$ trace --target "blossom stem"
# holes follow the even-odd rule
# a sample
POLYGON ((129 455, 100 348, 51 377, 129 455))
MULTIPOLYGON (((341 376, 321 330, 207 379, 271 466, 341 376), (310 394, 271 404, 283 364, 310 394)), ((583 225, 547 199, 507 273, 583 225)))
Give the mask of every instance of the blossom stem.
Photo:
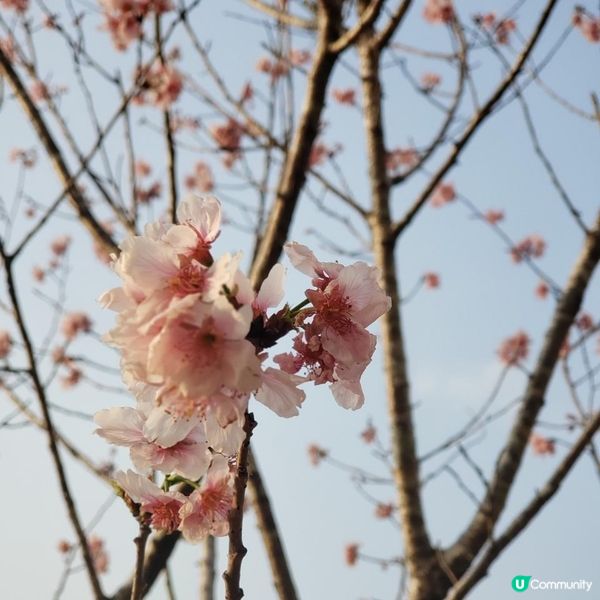
POLYGON ((295 306, 293 308, 289 309, 288 314, 291 318, 295 317, 300 311, 301 309, 310 304, 310 299, 306 299, 301 302, 295 306))

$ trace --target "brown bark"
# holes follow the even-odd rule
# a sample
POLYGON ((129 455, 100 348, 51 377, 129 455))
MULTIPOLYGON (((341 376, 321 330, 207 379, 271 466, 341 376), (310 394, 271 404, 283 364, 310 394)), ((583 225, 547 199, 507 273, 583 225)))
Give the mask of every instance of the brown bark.
POLYGON ((369 27, 358 41, 364 106, 363 110, 373 211, 370 223, 375 261, 381 272, 381 284, 392 301, 392 308, 383 316, 381 321, 387 395, 391 430, 394 473, 404 547, 405 561, 409 576, 409 595, 415 599, 429 599, 432 585, 445 576, 437 564, 436 552, 432 546, 425 526, 420 493, 419 462, 417 458, 410 398, 410 393, 400 311, 400 298, 394 253, 394 241, 391 235, 391 220, 389 202, 390 191, 385 162, 386 153, 383 128, 381 80, 379 76, 380 50, 373 42, 373 30, 369 27))

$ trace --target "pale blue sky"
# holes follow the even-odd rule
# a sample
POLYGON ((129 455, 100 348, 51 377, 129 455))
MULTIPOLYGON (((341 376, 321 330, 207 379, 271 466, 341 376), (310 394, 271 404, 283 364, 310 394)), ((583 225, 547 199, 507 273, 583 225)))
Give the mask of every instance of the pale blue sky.
MULTIPOLYGON (((502 339, 522 328, 532 336, 530 367, 552 313, 553 300, 539 301, 532 293, 539 279, 523 265, 513 265, 503 244, 483 224, 472 219, 463 205, 456 203, 438 210, 427 207, 399 243, 398 258, 403 290, 409 291, 424 271, 439 271, 443 284, 437 292, 423 292, 403 310, 419 448, 422 454, 459 428, 489 393, 502 370, 494 352, 502 339)), ((372 507, 355 491, 347 476, 327 465, 309 467, 305 447, 315 441, 343 461, 379 468, 358 436, 371 418, 387 441, 385 394, 378 355, 365 375, 366 404, 358 413, 340 409, 324 388, 310 388, 299 418, 283 420, 257 404, 254 408, 258 424, 253 441, 271 495, 301 598, 311 600, 394 600, 398 584, 398 571, 363 563, 350 570, 343 562, 343 545, 356 540, 366 554, 388 557, 402 553, 399 532, 391 524, 374 519, 372 507)), ((515 240, 537 232, 549 242, 540 266, 562 285, 581 245, 581 237, 533 153, 518 103, 512 102, 482 128, 447 179, 481 209, 500 208, 506 211, 506 230, 515 240)), ((0 597, 9 600, 49 599, 62 571, 57 540, 72 536, 42 433, 32 428, 0 430, 0 475, 3 480, 0 597)), ((530 574, 543 578, 594 579, 594 589, 600 588, 598 546, 600 527, 598 478, 590 461, 583 457, 556 497, 522 537, 506 551, 471 597, 489 600, 505 600, 513 574, 530 574)), ((598 209, 600 130, 597 125, 572 116, 532 83, 526 92, 538 131, 562 181, 589 223, 598 209)), ((116 282, 110 271, 90 258, 91 241, 77 224, 65 217, 52 221, 17 263, 23 299, 35 339, 42 340, 48 325, 46 305, 30 294, 32 265, 48 262, 48 242, 65 231, 74 237, 65 309, 90 311, 98 333, 108 330, 113 316, 96 305, 98 295, 116 282)), ((202 40, 212 42, 212 56, 225 81, 238 91, 247 78, 260 86, 263 76, 254 72, 265 30, 235 18, 231 13, 249 14, 243 3, 204 0, 192 21, 202 40)), ((599 51, 574 30, 543 75, 544 81, 586 111, 591 110, 590 93, 600 91, 599 51)), ((440 116, 409 90, 399 72, 389 69, 385 79, 387 145, 425 144, 440 116)), ((369 194, 359 111, 328 104, 324 141, 345 146, 338 161, 356 197, 366 205, 369 194)), ((428 486, 423 497, 432 539, 442 544, 452 541, 473 512, 473 505, 446 475, 428 486)), ((108 593, 121 583, 133 567, 135 523, 117 500, 95 530, 106 539, 112 567, 102 580, 108 593)), ((6 96, 0 112, 0 196, 9 203, 15 188, 15 168, 5 160, 11 147, 37 145, 16 104, 6 96)), ((247 515, 245 537, 249 552, 243 564, 243 587, 249 600, 276 599, 254 517, 247 515)), ((565 452, 560 444, 554 457, 535 457, 529 452, 509 504, 508 517, 521 507, 544 481, 565 452)), ((69 473, 83 520, 88 522, 111 492, 67 459, 69 473)), ((125 396, 102 393, 86 385, 70 392, 53 385, 52 401, 86 412, 131 401, 125 396)), ((354 242, 338 224, 317 213, 309 200, 304 198, 290 238, 315 245, 305 232, 317 222, 328 237, 353 248, 354 242)), ((55 83, 73 84, 67 56, 48 31, 38 34, 40 68, 55 83)), ((197 597, 199 548, 180 544, 173 564, 178 598, 197 597)), ((442 28, 425 25, 420 16, 422 0, 418 0, 398 40, 423 47, 447 48, 447 36, 442 28)), ((58 427, 94 456, 108 457, 109 448, 92 434, 93 424, 57 414, 58 427)), ((473 454, 489 474, 512 414, 489 427, 473 454)), ((44 160, 27 178, 25 191, 43 204, 51 202, 60 188, 44 160)), ((560 2, 533 60, 542 59, 570 20, 574 1, 560 2)), ((80 99, 66 96, 61 105, 84 148, 90 146, 92 134, 80 99)), ((502 73, 496 62, 481 50, 475 58, 475 77, 483 99, 502 73)), ((559 422, 572 409, 562 382, 555 378, 542 419, 559 422)), ((129 56, 116 55, 93 17, 89 17, 90 51, 122 66, 129 56)), ((163 166, 162 139, 147 128, 139 128, 136 138, 140 156, 163 166)), ((216 253, 249 249, 249 237, 231 228, 223 230, 216 253)), ((77 340, 74 349, 116 366, 117 356, 94 340, 77 340)), ((102 122, 113 112, 117 99, 95 80, 91 85, 102 122)), ((496 406, 507 404, 522 392, 526 377, 514 371, 503 388, 496 406)), ((464 19, 476 11, 504 11, 513 3, 458 1, 464 19)), ((395 213, 400 215, 425 181, 424 178, 394 192, 395 213)), ((74 600, 90 597, 84 573, 73 575, 63 599, 74 600)), ((452 89, 452 73, 439 65, 411 58, 409 68, 418 76, 423 70, 438 70, 445 76, 444 89, 452 89)), ((289 301, 295 303, 303 297, 304 276, 289 271, 289 301)), ((598 320, 600 292, 596 276, 583 305, 598 320)), ((188 95, 179 103, 183 111, 210 120, 213 115, 188 95)), ((528 1, 518 14, 526 34, 541 3, 528 1)), ((338 65, 333 77, 333 87, 358 84, 350 70, 338 65)), ((184 66, 198 75, 202 68, 181 36, 184 66)), ((124 154, 120 132, 108 141, 112 160, 124 154)), ((252 204, 253 191, 227 189, 227 195, 252 204)), ((199 155, 181 153, 182 178, 199 155)), ((218 181, 227 181, 214 156, 208 156, 218 181)), ((159 123, 157 111, 138 109, 137 113, 159 123)), ((150 597, 155 600, 166 597, 161 580, 150 597)), ((312 42, 298 35, 294 47, 311 49, 312 42)), ((380 490, 381 501, 394 501, 392 488, 380 490)), ((12 412, 12 406, 2 398, 0 417, 12 412)), ((12 239, 31 225, 22 219, 12 239)), ((296 78, 296 94, 303 94, 303 78, 296 78)), ((325 258, 336 259, 317 245, 314 251, 325 258)), ((475 490, 478 483, 457 464, 475 490)), ((118 453, 119 465, 128 466, 126 454, 118 453)), ((357 64, 355 54, 344 56, 350 66, 357 64)), ((224 200, 225 212, 240 217, 224 200)), ((598 9, 596 2, 583 2, 589 10, 598 9)), ((51 281, 41 289, 53 291, 51 281)))

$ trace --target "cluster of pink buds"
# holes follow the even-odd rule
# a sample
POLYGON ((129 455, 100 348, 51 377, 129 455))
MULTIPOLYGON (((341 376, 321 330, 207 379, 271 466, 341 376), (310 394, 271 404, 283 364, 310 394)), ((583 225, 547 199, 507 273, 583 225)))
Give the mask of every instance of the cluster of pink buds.
POLYGON ((389 300, 378 285, 376 270, 361 262, 346 266, 335 263, 320 263, 308 249, 295 243, 287 246, 287 253, 295 267, 313 277, 313 287, 306 291, 306 299, 295 307, 271 311, 283 302, 285 267, 275 265, 257 293, 239 268, 241 254, 213 258, 212 247, 220 232, 221 206, 214 197, 188 197, 177 209, 178 224, 154 223, 147 226, 143 235, 130 237, 122 243, 120 256, 112 264, 123 285, 107 292, 100 298, 103 305, 117 312, 117 322, 105 339, 121 351, 123 378, 138 400, 135 407, 115 407, 96 414, 97 433, 111 443, 129 448, 132 461, 138 472, 117 473, 116 480, 126 497, 135 504, 157 531, 180 531, 189 541, 197 541, 209 534, 224 535, 227 531, 227 516, 233 500, 232 464, 244 436, 243 423, 251 395, 282 417, 296 416, 306 394, 298 387, 309 381, 329 383, 337 401, 347 408, 357 408, 364 402, 359 380, 375 349, 375 337, 364 329, 390 308, 389 300), (285 334, 297 330, 293 353, 275 356, 273 366, 268 366, 269 351, 285 334), (154 470, 166 475, 160 488, 145 476, 154 470), (186 481, 195 491, 188 497, 172 487, 186 481))
POLYGON ((117 50, 122 51, 126 50, 131 43, 143 36, 143 23, 146 17, 152 13, 161 14, 173 9, 170 0, 101 0, 105 23, 104 28, 108 31, 117 50))

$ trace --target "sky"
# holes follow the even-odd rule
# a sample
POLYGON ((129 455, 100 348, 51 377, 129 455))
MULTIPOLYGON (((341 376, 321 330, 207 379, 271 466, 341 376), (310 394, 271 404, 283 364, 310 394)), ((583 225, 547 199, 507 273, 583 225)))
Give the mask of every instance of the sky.
MULTIPOLYGON (((526 367, 532 367, 553 311, 553 299, 540 300, 533 294, 539 278, 524 265, 513 265, 504 244, 459 201, 440 209, 425 208, 400 242, 396 253, 402 289, 405 295, 427 270, 441 274, 440 290, 423 290, 402 308, 419 453, 424 454, 460 428, 492 390, 503 369, 495 351, 503 339, 523 328, 533 340, 526 367)), ((314 442, 339 460, 388 476, 386 469, 359 437, 371 420, 387 446, 389 438, 381 359, 378 353, 363 379, 367 402, 359 412, 343 411, 323 387, 309 389, 299 417, 284 420, 257 403, 252 406, 258 423, 252 442, 271 496, 301 599, 394 600, 399 586, 399 570, 366 563, 350 568, 344 564, 344 545, 355 541, 370 556, 389 558, 402 554, 399 529, 391 522, 375 519, 373 506, 360 495, 346 473, 329 465, 310 466, 305 449, 314 442)), ((535 232, 545 238, 549 247, 538 265, 560 284, 564 284, 583 240, 534 153, 517 101, 499 110, 481 129, 447 179, 480 209, 498 208, 506 212, 505 229, 515 241, 535 232)), ((0 526, 0 598, 12 600, 51 599, 63 566, 56 548, 59 539, 73 539, 43 434, 33 427, 0 428, 0 476, 4 482, 0 526)), ((542 579, 589 579, 600 589, 597 543, 600 530, 598 477, 590 460, 583 456, 554 499, 494 565, 470 598, 506 600, 513 575, 529 574, 542 579)), ((118 283, 112 272, 92 257, 90 240, 65 206, 19 259, 16 268, 28 325, 39 343, 54 325, 39 291, 54 297, 59 287, 53 279, 35 289, 30 270, 49 261, 48 243, 61 233, 73 236, 63 308, 90 312, 97 333, 106 333, 114 317, 96 304, 99 294, 118 283)), ((589 224, 598 210, 600 131, 597 124, 574 116, 533 82, 525 90, 539 136, 563 184, 589 224)), ((249 79, 258 87, 265 84, 253 66, 264 53, 265 29, 246 18, 252 14, 241 2, 203 1, 191 21, 201 40, 211 43, 211 55, 221 76, 236 91, 249 79)), ((90 524, 104 503, 112 503, 93 530, 105 540, 112 565, 101 581, 109 593, 121 584, 133 568, 136 524, 108 487, 94 480, 80 465, 65 458, 83 521, 90 524)), ((412 90, 388 56, 384 63, 386 146, 423 145, 435 129, 440 115, 412 90)), ((599 49, 573 30, 542 74, 543 82, 586 111, 591 111, 590 93, 600 88, 599 49)), ((328 145, 343 144, 337 161, 355 197, 369 204, 361 114, 355 109, 338 107, 329 99, 322 138, 328 145)), ((474 505, 446 474, 424 487, 424 507, 432 542, 443 545, 452 542, 473 514, 474 505)), ((5 86, 0 112, 0 197, 9 206, 17 185, 16 168, 5 159, 11 148, 39 146, 5 86)), ((350 250, 364 250, 357 239, 304 196, 289 239, 309 244, 322 259, 350 261, 329 251, 309 232, 313 227, 350 250)), ((546 480, 574 437, 567 432, 540 428, 541 433, 558 438, 556 455, 537 457, 527 452, 500 529, 546 480)), ((243 563, 242 583, 247 599, 276 599, 254 515, 247 513, 244 536, 249 552, 243 563)), ((56 382, 50 389, 55 404, 89 414, 106 407, 133 402, 127 395, 86 384, 65 392, 56 382)), ((51 32, 36 33, 40 69, 52 84, 74 85, 68 56, 51 32)), ((442 27, 425 24, 421 16, 422 0, 418 0, 397 39, 405 44, 447 51, 449 38, 442 27)), ((135 115, 138 154, 155 165, 156 178, 165 179, 163 139, 141 120, 159 123, 157 111, 139 108, 135 115)), ((199 547, 178 544, 172 569, 178 598, 197 598, 199 547)), ((511 411, 476 435, 472 452, 486 473, 491 471, 515 411, 511 411)), ((56 413, 57 427, 92 456, 109 459, 111 450, 93 434, 93 422, 56 413)), ((96 15, 86 19, 90 52, 130 73, 133 54, 116 55, 96 15)), ((26 177, 25 192, 44 206, 50 203, 61 189, 44 158, 26 177)), ((538 65, 570 22, 574 2, 560 2, 533 58, 538 65)), ((81 98, 65 95, 60 104, 84 149, 94 137, 81 98)), ((480 50, 474 58, 474 76, 481 98, 486 98, 503 71, 490 54, 480 50)), ((542 416, 545 423, 561 422, 572 409, 564 384, 555 375, 542 416)), ((224 227, 215 252, 244 251, 248 265, 251 237, 233 226, 224 227)), ((75 342, 77 352, 116 368, 119 357, 92 336, 75 342)), ((90 74, 90 88, 101 122, 107 122, 118 99, 90 74)), ((214 156, 195 150, 181 151, 180 179, 200 157, 212 164, 218 183, 232 181, 214 156)), ((505 407, 522 393, 527 377, 514 368, 508 375, 495 404, 505 407)), ((393 213, 399 217, 427 180, 425 173, 393 193, 393 213)), ((224 213, 236 222, 242 217, 232 201, 254 202, 252 190, 223 186, 224 213)), ((357 86, 355 54, 350 51, 334 72, 331 87, 357 86)), ((453 72, 444 64, 410 57, 407 68, 416 75, 432 69, 442 73, 444 89, 452 90, 453 72)), ((479 11, 505 12, 513 3, 463 0, 456 4, 463 19, 479 11)), ((62 597, 68 600, 90 597, 84 572, 73 574, 62 597)), ((177 107, 210 123, 216 116, 189 93, 177 107)), ((307 283, 303 275, 288 269, 288 300, 293 305, 301 300, 307 283)), ((177 38, 185 69, 201 78, 205 75, 184 37, 177 38)), ((598 320, 600 292, 597 275, 584 299, 584 308, 598 320)), ((518 10, 519 23, 527 33, 541 4, 530 0, 518 10)), ((108 140, 109 157, 117 165, 124 152, 122 136, 117 131, 108 140)), ((94 381, 118 388, 119 377, 89 370, 94 381)), ((21 215, 11 235, 12 244, 32 225, 21 215)), ((393 487, 383 486, 372 490, 382 502, 394 502, 393 487)), ((460 461, 455 466, 480 496, 477 480, 460 461)), ((149 599, 165 599, 164 582, 159 579, 149 599)), ((223 570, 227 541, 218 541, 219 573, 223 570)), ((0 422, 13 412, 12 404, 0 399, 0 422)), ((312 40, 298 34, 293 47, 312 49, 312 40)), ((304 88, 304 78, 295 79, 295 101, 299 104, 304 88)), ((126 452, 115 456, 120 468, 129 466, 126 452)), ((424 477, 440 463, 434 460, 423 465, 424 477)), ((7 315, 0 312, 0 328, 12 328, 7 315)), ((328 197, 332 210, 343 212, 345 207, 328 197)), ((598 364, 595 339, 590 346, 593 363, 598 364)), ((96 3, 75 1, 74 6, 87 9, 96 3)), ((466 117, 471 107, 467 99, 459 112, 466 117)), ((597 2, 579 3, 597 12, 597 2)), ((434 157, 434 165, 442 161, 446 149, 434 157)), ((159 217, 158 206, 143 216, 159 217)), ((574 592, 560 594, 561 599, 579 596, 574 592)))

